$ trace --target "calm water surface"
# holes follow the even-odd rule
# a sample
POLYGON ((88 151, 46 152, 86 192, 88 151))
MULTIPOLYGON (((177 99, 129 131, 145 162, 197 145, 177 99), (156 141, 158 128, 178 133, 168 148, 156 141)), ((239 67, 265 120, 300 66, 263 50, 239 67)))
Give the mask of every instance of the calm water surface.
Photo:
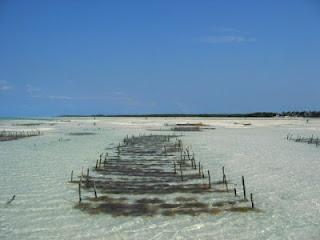
MULTIPOLYGON (((39 129, 44 132, 41 136, 0 143, 0 239, 182 239, 320 239, 320 147, 301 143, 289 142, 285 139, 288 132, 308 136, 313 134, 320 137, 320 120, 312 120, 307 124, 304 119, 282 120, 246 119, 207 119, 121 118, 103 118, 96 120, 95 126, 92 119, 75 119, 27 120, 0 120, 0 129, 39 129), (180 216, 168 217, 164 216, 144 217, 113 217, 109 215, 90 215, 73 208, 78 201, 77 186, 68 183, 72 169, 78 174, 82 168, 92 167, 100 153, 105 152, 105 148, 117 143, 128 134, 151 133, 150 129, 163 128, 164 124, 178 122, 205 122, 217 128, 200 132, 185 133, 182 139, 186 144, 191 144, 196 156, 212 174, 213 182, 221 178, 221 167, 225 166, 228 178, 240 187, 241 174, 246 177, 248 191, 254 193, 256 206, 261 209, 262 213, 236 213, 224 212, 218 215, 180 216), (96 134, 86 136, 68 135, 75 132, 91 132, 96 134), (15 126, 17 124, 38 122, 42 124, 34 126, 15 126), (5 204, 14 194, 17 198, 9 205, 5 204), (253 125, 244 127, 241 123, 249 123, 253 125)), ((213 193, 212 201, 216 198, 213 193)))

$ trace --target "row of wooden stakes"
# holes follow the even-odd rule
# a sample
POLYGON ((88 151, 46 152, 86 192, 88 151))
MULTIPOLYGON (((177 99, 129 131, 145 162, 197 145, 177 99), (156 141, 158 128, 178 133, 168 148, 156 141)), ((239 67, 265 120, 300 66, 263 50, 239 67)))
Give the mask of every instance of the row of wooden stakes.
POLYGON ((25 137, 38 136, 42 133, 38 130, 34 131, 10 131, 4 130, 6 131, 1 131, 0 133, 0 137, 25 137))
MULTIPOLYGON (((193 152, 191 155, 191 146, 184 148, 181 139, 176 139, 175 147, 179 149, 180 153, 180 161, 173 161, 173 170, 174 174, 180 174, 181 181, 184 181, 183 171, 182 167, 182 163, 186 161, 190 161, 190 167, 198 172, 199 178, 206 178, 203 170, 203 166, 199 160, 197 165, 193 152)), ((90 171, 88 167, 87 172, 85 176, 82 169, 80 177, 78 189, 79 195, 79 204, 82 200, 81 193, 81 187, 83 179, 86 179, 88 182, 90 178, 90 171)), ((104 168, 108 161, 108 153, 100 154, 99 158, 96 162, 95 169, 99 169, 103 165, 104 168)), ((226 168, 222 167, 222 181, 218 184, 224 184, 227 192, 229 192, 228 181, 225 173, 225 169, 226 168)), ((123 144, 125 145, 134 143, 134 141, 139 141, 139 138, 131 137, 130 139, 128 136, 123 140, 123 144)), ((246 202, 247 201, 245 180, 243 175, 241 181, 242 182, 243 198, 246 202)), ((211 189, 212 185, 211 179, 210 170, 207 170, 208 182, 208 188, 211 189)), ((97 199, 97 194, 96 185, 93 179, 93 185, 94 195, 97 199)), ((253 195, 251 192, 250 195, 251 207, 254 208, 253 195)), ((121 143, 116 147, 118 155, 120 155, 121 143)), ((235 187, 233 188, 234 196, 237 196, 237 191, 235 187)), ((166 141, 170 141, 170 137, 164 136, 163 137, 166 141)), ((164 153, 166 154, 169 150, 164 145, 164 153)), ((71 182, 73 182, 73 169, 71 172, 71 182)))
POLYGON ((317 148, 320 144, 320 140, 319 137, 315 137, 313 134, 311 137, 303 137, 299 135, 295 136, 292 134, 287 134, 286 138, 288 141, 301 142, 309 144, 315 144, 317 148))
MULTIPOLYGON (((196 162, 193 152, 191 156, 190 149, 191 151, 191 146, 187 147, 183 151, 182 141, 179 139, 177 144, 180 150, 180 160, 179 167, 180 171, 181 181, 183 181, 183 174, 181 161, 185 161, 187 157, 191 163, 191 165, 190 163, 192 169, 197 170, 197 166, 198 164, 198 173, 199 177, 204 178, 205 178, 205 176, 203 170, 203 166, 200 161, 199 161, 197 165, 196 162)), ((222 181, 221 183, 225 185, 227 193, 228 191, 229 193, 228 183, 225 172, 225 169, 223 165, 222 170, 222 181)), ((243 175, 241 181, 242 182, 243 198, 246 202, 247 201, 246 190, 245 179, 243 175)), ((211 170, 207 170, 208 180, 208 188, 210 189, 212 185, 210 171, 211 170)), ((250 193, 250 199, 252 208, 254 208, 253 195, 254 194, 250 193)), ((174 174, 177 174, 177 165, 175 161, 173 164, 174 174)), ((237 196, 237 191, 235 187, 234 186, 233 191, 235 196, 237 196)))

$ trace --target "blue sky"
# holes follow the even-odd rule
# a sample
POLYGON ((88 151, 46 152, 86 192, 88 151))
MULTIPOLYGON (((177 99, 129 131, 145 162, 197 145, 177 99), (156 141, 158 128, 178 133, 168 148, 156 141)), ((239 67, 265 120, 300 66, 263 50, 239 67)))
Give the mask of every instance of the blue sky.
POLYGON ((62 114, 93 114, 98 113, 113 114, 174 113, 232 113, 262 111, 310 110, 320 110, 320 2, 315 0, 270 0, 266 1, 244 0, 176 1, 172 0, 150 1, 31 1, 0 0, 0 116, 52 116, 62 114))

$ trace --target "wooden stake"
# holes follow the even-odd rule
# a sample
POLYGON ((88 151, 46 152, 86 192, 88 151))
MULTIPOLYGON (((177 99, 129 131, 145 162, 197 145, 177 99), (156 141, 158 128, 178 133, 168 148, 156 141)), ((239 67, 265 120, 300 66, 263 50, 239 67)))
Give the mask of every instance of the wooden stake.
POLYGON ((227 193, 228 191, 228 186, 227 182, 226 175, 224 175, 225 184, 226 188, 227 193))
POLYGON ((80 177, 79 186, 78 193, 79 191, 79 202, 80 204, 82 200, 81 197, 81 185, 82 177, 80 177))
POLYGON ((71 172, 71 182, 73 182, 73 169, 71 172))
POLYGON ((250 197, 251 203, 252 208, 254 208, 253 195, 254 194, 250 193, 250 197))
POLYGON ((203 170, 203 165, 201 165, 202 178, 206 178, 205 177, 203 170))
POLYGON ((312 144, 313 140, 313 134, 312 137, 310 139, 309 143, 312 144))
POLYGON ((246 195, 246 188, 245 183, 244 176, 242 176, 242 180, 243 194, 245 200, 247 200, 246 195))
POLYGON ((235 187, 234 190, 234 195, 237 196, 237 192, 235 187))
POLYGON ((16 196, 17 195, 13 195, 11 199, 7 201, 6 205, 7 204, 11 204, 14 200, 16 196))
POLYGON ((176 174, 176 163, 174 161, 174 174, 176 174))
POLYGON ((222 182, 225 183, 225 178, 224 165, 222 168, 223 178, 222 182))
POLYGON ((183 177, 182 166, 180 162, 180 167, 181 179, 183 182, 183 177))
POLYGON ((208 186, 209 184, 209 190, 211 187, 211 182, 210 171, 208 169, 208 184, 209 182, 208 186))
POLYGON ((201 177, 201 171, 200 166, 200 162, 199 160, 198 167, 199 173, 199 177, 201 177))
POLYGON ((97 199, 97 195, 95 182, 93 179, 94 194, 96 199, 97 199))

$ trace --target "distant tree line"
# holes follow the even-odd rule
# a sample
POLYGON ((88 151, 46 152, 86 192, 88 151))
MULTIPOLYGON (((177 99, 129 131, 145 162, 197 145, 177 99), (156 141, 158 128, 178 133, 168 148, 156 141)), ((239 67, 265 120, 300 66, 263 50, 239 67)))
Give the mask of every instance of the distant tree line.
POLYGON ((262 112, 246 113, 224 114, 225 113, 217 114, 183 114, 131 114, 109 115, 99 114, 89 115, 63 115, 59 117, 250 117, 256 117, 267 118, 279 116, 280 117, 286 117, 284 116, 293 117, 320 117, 320 111, 291 111, 289 112, 284 112, 280 113, 274 112, 262 112))
POLYGON ((282 116, 299 117, 320 117, 320 111, 292 111, 290 112, 283 112, 278 116, 282 116))
POLYGON ((222 114, 224 113, 218 114, 206 114, 208 113, 202 114, 164 114, 130 114, 110 115, 99 114, 91 115, 63 115, 59 117, 273 117, 277 115, 277 113, 269 112, 257 112, 255 113, 249 113, 229 114, 222 114))

